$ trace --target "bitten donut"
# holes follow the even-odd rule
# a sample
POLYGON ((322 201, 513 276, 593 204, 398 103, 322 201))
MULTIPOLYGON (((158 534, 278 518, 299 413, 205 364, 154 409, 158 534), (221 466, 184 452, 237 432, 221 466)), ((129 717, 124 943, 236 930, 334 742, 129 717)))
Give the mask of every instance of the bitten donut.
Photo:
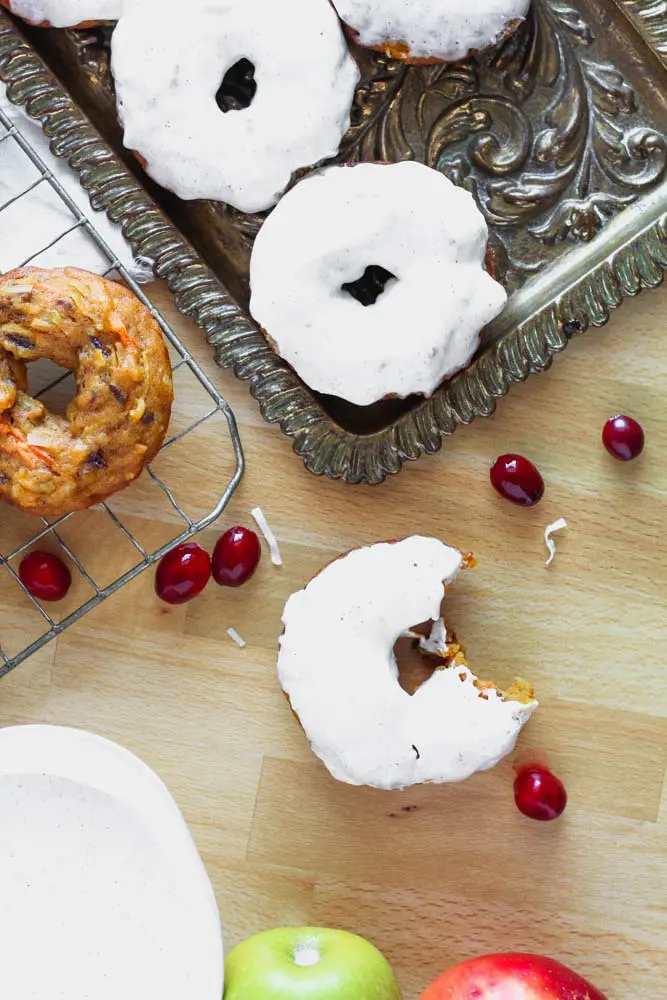
POLYGON ((537 706, 528 683, 519 679, 505 695, 489 682, 480 682, 466 665, 462 651, 447 634, 440 617, 445 587, 455 580, 464 562, 461 552, 434 538, 414 536, 396 542, 380 543, 352 551, 328 565, 299 592, 290 597, 284 609, 278 664, 279 680, 315 752, 335 778, 348 783, 390 789, 425 782, 458 782, 476 771, 492 767, 514 747, 519 731, 537 706), (400 685, 393 645, 408 629, 429 619, 435 621, 431 636, 421 641, 423 651, 440 657, 440 667, 410 696, 400 685))
POLYGON ((117 20, 121 14, 123 0, 0 0, 1 4, 31 24, 58 27, 81 27, 107 21, 117 20))
POLYGON ((459 60, 474 52, 481 51, 508 36, 526 16, 530 0, 474 0, 466 4, 457 0, 345 0, 331 0, 355 41, 363 46, 379 50, 394 58, 410 62, 447 62, 459 60))
POLYGON ((466 365, 477 348, 482 328, 505 307, 506 293, 484 268, 488 228, 471 195, 435 170, 414 162, 330 167, 307 176, 287 193, 261 228, 254 245, 250 264, 251 312, 274 348, 312 389, 364 406, 388 396, 430 395, 443 380, 466 365), (363 305, 349 289, 372 266, 392 275, 373 304, 363 305))
POLYGON ((95 504, 128 485, 157 453, 167 430, 173 393, 169 356, 158 325, 140 301, 126 287, 76 268, 49 270, 27 267, 0 276, 0 498, 34 515, 57 516, 95 504), (78 390, 63 417, 50 413, 42 403, 28 395, 26 363, 45 357, 74 373, 78 390))
POLYGON ((151 4, 126 12, 112 39, 112 64, 125 145, 139 154, 152 178, 184 199, 206 198, 226 202, 246 212, 258 212, 274 205, 296 171, 335 154, 348 125, 359 70, 348 51, 338 18, 327 0, 216 0, 189 0, 186 16, 156 17, 151 4), (244 58, 255 67, 256 94, 247 108, 222 111, 215 100, 224 75, 244 58))

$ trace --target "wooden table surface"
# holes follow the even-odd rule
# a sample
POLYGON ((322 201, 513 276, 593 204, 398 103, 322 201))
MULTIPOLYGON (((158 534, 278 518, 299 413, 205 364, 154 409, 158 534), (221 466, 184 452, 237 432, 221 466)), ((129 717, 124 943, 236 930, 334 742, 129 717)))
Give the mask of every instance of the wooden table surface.
MULTIPOLYGON (((7 677, 0 686, 0 724, 48 722, 89 728, 117 740, 142 756, 165 779, 190 825, 216 890, 228 947, 254 932, 276 925, 311 923, 344 927, 370 937, 392 961, 407 1000, 411 1000, 445 967, 474 954, 497 950, 528 950, 551 954, 586 975, 613 1000, 664 1000, 667 962, 667 762, 666 627, 667 371, 664 328, 667 289, 625 304, 607 327, 576 340, 549 372, 515 388, 494 417, 459 431, 435 457, 424 458, 379 488, 350 487, 306 473, 282 434, 262 421, 245 385, 212 366, 196 329, 178 317, 175 325, 198 351, 240 418, 248 472, 218 527, 205 533, 206 545, 231 523, 249 523, 249 508, 261 504, 281 543, 284 567, 274 569, 266 555, 255 579, 238 593, 212 587, 192 605, 171 609, 156 600, 147 573, 7 677), (480 566, 462 580, 448 602, 449 618, 466 645, 472 669, 501 683, 518 673, 532 679, 542 705, 520 738, 516 759, 545 758, 564 780, 571 800, 562 821, 544 825, 524 819, 514 808, 512 759, 457 786, 424 786, 392 794, 337 784, 314 757, 276 682, 275 657, 283 601, 327 561, 349 547, 413 533, 433 534, 477 554, 480 566), (547 485, 544 501, 534 510, 515 509, 498 498, 488 486, 488 465, 504 451, 519 451, 538 463, 547 485), (635 463, 617 464, 602 449, 599 432, 606 417, 621 410, 637 416, 646 430, 647 450, 635 463), (568 519, 553 566, 546 570, 543 528, 561 515, 568 519), (249 643, 240 650, 225 635, 231 624, 249 643)), ((194 499, 230 464, 223 436, 184 458, 194 499)), ((80 533, 84 555, 111 572, 118 552, 105 527, 88 514, 80 533)), ((134 517, 131 491, 118 501, 128 518, 151 539, 170 529, 159 517, 134 517)), ((12 620, 20 639, 24 621, 18 610, 12 620)))

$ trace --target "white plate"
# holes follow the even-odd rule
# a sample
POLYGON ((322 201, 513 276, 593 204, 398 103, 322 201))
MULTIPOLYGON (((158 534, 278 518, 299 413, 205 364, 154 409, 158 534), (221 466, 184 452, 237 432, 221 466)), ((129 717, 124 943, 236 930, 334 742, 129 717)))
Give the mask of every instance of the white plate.
POLYGON ((0 730, 0 997, 24 1000, 220 1000, 223 988, 223 951, 219 917, 211 885, 182 816, 166 787, 144 763, 118 745, 86 732, 47 726, 22 726, 0 730))

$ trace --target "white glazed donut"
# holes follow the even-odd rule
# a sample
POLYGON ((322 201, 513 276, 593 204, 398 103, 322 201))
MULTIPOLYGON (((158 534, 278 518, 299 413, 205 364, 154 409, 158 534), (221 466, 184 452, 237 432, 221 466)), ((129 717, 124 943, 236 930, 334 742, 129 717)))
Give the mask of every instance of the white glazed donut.
POLYGON ((474 0, 466 3, 459 0, 332 0, 341 18, 353 32, 355 38, 361 45, 383 51, 396 58, 419 62, 457 61, 473 52, 483 50, 509 34, 525 16, 529 6, 529 0, 474 0))
POLYGON ((138 152, 147 163, 146 170, 157 182, 185 199, 205 198, 226 202, 246 212, 258 212, 274 205, 295 171, 334 155, 349 124, 351 104, 360 73, 348 51, 340 24, 328 0, 189 0, 182 16, 162 16, 144 1, 124 15, 112 38, 112 67, 126 146, 138 152), (222 112, 214 99, 226 72, 244 57, 255 66, 256 93, 249 108, 222 112))
POLYGON ((440 650, 445 658, 439 619, 445 586, 456 578, 462 565, 462 553, 434 538, 413 536, 403 540, 356 549, 325 567, 304 589, 290 597, 284 609, 278 666, 279 680, 315 752, 335 778, 348 783, 390 789, 425 782, 449 782, 462 780, 478 770, 490 768, 513 749, 520 729, 538 705, 525 681, 516 685, 516 700, 477 680, 458 655, 450 665, 438 670, 411 696, 400 686, 393 648, 398 638, 417 622, 435 620, 434 641, 421 644, 428 651, 440 650))
POLYGON ((120 17, 123 0, 0 0, 6 6, 14 13, 33 24, 48 24, 54 27, 71 27, 94 21, 113 21, 120 17))
POLYGON ((255 241, 250 264, 251 312, 276 350, 312 389, 365 406, 390 395, 432 394, 442 380, 468 364, 479 343, 481 329, 505 307, 506 293, 483 267, 488 233, 486 224, 471 195, 435 170, 413 161, 388 165, 372 164, 330 167, 309 175, 289 191, 265 222, 255 241), (365 306, 341 287, 357 280, 370 265, 381 266, 395 276, 373 304, 365 306))

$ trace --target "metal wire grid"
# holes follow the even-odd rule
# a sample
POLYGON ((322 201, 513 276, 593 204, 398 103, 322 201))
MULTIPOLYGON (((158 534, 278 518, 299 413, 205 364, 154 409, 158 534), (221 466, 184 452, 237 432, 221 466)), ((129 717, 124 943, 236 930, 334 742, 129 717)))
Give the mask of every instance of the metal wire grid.
MULTIPOLYGON (((98 586, 81 561, 61 536, 58 529, 74 515, 70 514, 51 522, 42 517, 42 528, 30 539, 5 556, 0 553, 0 566, 4 566, 40 614, 45 624, 45 632, 12 658, 3 649, 0 635, 0 679, 18 665, 158 560, 174 546, 187 540, 213 522, 222 513, 243 474, 244 460, 237 424, 232 410, 165 320, 151 303, 106 242, 22 133, 1 108, 0 123, 5 129, 0 142, 15 142, 41 174, 36 180, 0 206, 0 212, 19 201, 40 185, 46 183, 53 189, 72 217, 72 223, 47 244, 39 248, 16 266, 24 266, 78 229, 85 231, 110 264, 104 275, 118 274, 147 308, 158 323, 165 337, 178 356, 172 370, 187 367, 211 398, 211 408, 187 427, 166 441, 161 453, 220 412, 226 418, 235 458, 235 471, 214 508, 204 517, 194 520, 179 505, 170 486, 161 479, 149 465, 147 473, 163 492, 184 528, 174 538, 154 551, 147 551, 105 502, 100 505, 136 551, 138 563, 105 587, 98 586), (10 562, 47 536, 55 540, 92 589, 93 596, 57 623, 42 604, 27 591, 10 562)), ((37 395, 42 396, 71 375, 64 373, 44 387, 37 395)))

